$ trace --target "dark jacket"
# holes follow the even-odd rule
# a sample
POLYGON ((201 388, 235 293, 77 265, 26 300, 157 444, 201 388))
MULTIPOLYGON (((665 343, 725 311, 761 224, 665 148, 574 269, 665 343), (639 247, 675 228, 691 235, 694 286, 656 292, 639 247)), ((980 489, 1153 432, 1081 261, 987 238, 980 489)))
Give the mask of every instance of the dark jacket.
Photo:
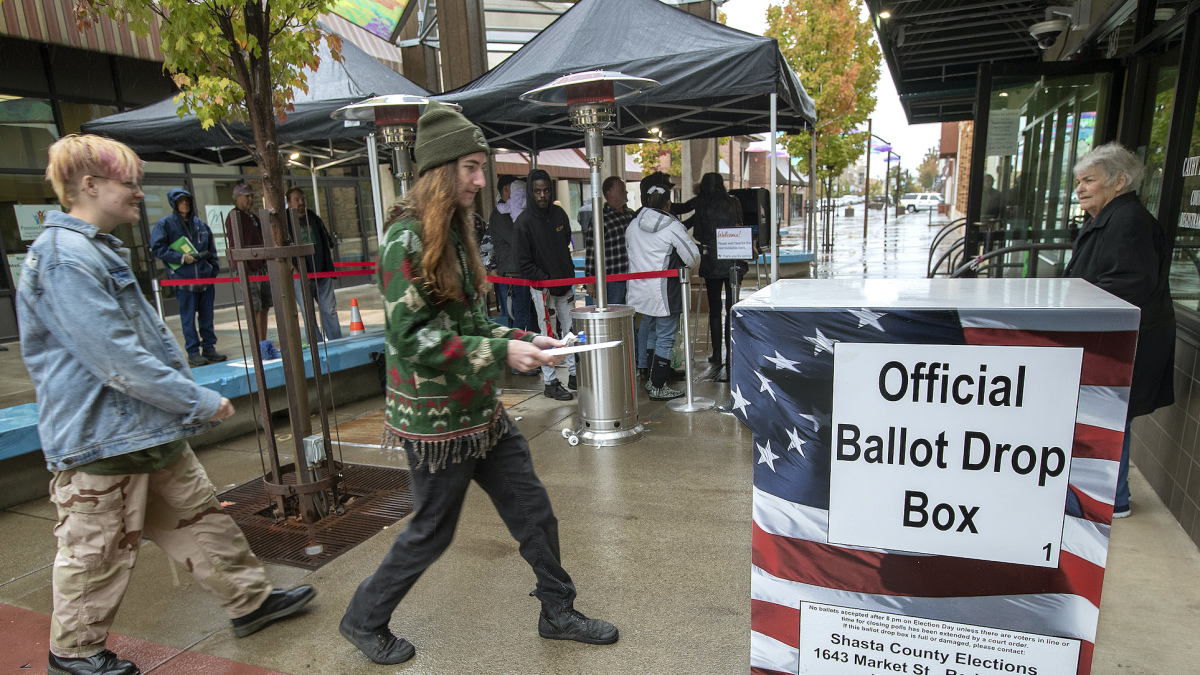
POLYGON ((748 265, 743 261, 717 259, 717 230, 736 227, 742 224, 740 201, 731 196, 714 194, 693 199, 695 214, 684 224, 691 227, 693 238, 700 244, 701 258, 698 273, 701 278, 722 279, 729 279, 731 267, 737 266, 741 268, 743 275, 748 269, 748 265))
POLYGON ((309 272, 330 272, 335 271, 332 249, 332 239, 322 219, 310 209, 306 209, 305 213, 299 217, 298 226, 299 230, 294 236, 293 241, 299 244, 310 243, 314 244, 314 255, 308 257, 309 272))
MULTIPOLYGON (((235 207, 227 214, 225 224, 227 241, 232 242, 232 247, 241 248, 265 247, 265 232, 258 216, 251 210, 244 211, 235 207), (240 241, 236 240, 235 232, 240 233, 240 241), (238 226, 236 231, 234 226, 235 220, 238 226)), ((246 269, 252 275, 266 274, 267 264, 265 260, 252 260, 246 262, 246 269)))
POLYGON ((1169 251, 1165 234, 1156 220, 1139 202, 1136 194, 1126 193, 1116 197, 1093 219, 1086 221, 1074 245, 1072 258, 1063 276, 1081 278, 1141 309, 1141 315, 1128 414, 1130 418, 1148 413, 1173 403, 1173 369, 1176 325, 1169 287, 1166 257, 1169 251))
POLYGON ((172 208, 172 213, 160 219, 153 228, 150 239, 150 248, 154 255, 165 263, 182 265, 177 269, 172 269, 169 265, 165 265, 170 279, 216 277, 220 270, 216 247, 212 232, 207 224, 195 216, 196 210, 195 201, 187 191, 182 189, 174 189, 169 191, 167 196, 172 208), (207 259, 199 259, 190 264, 182 264, 183 254, 171 248, 172 244, 184 235, 200 253, 208 252, 207 259), (187 220, 177 211, 176 205, 181 197, 188 197, 191 202, 192 209, 187 220))
POLYGON ((500 209, 493 209, 491 219, 487 221, 487 230, 492 236, 492 262, 496 263, 496 273, 502 276, 521 276, 520 270, 517 269, 517 259, 512 250, 512 238, 516 235, 510 214, 500 213, 500 209))
POLYGON ((514 223, 510 215, 495 209, 491 215, 488 226, 493 248, 493 259, 498 276, 519 277, 519 271, 517 266, 513 247, 514 233, 514 223))
MULTIPOLYGON (((513 246, 520 278, 538 281, 542 280, 572 278, 575 272, 570 250, 571 234, 569 219, 561 207, 551 204, 547 211, 543 211, 534 204, 529 204, 515 221, 515 234, 513 246)), ((557 297, 570 293, 571 285, 550 287, 551 293, 557 297)))

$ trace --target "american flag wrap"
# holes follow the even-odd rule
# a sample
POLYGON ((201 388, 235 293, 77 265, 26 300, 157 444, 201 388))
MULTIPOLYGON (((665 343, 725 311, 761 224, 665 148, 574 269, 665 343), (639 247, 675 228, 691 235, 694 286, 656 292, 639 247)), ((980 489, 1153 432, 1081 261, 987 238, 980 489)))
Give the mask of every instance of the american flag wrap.
POLYGON ((886 293, 908 299, 925 293, 971 299, 956 307, 927 301, 907 302, 905 308, 838 305, 836 296, 868 298, 886 282, 785 281, 757 293, 735 307, 732 391, 734 414, 753 431, 755 449, 752 547, 751 672, 758 675, 799 672, 799 603, 810 602, 1081 640, 1078 675, 1090 673, 1137 332, 1137 310, 1078 280, 990 280, 934 281, 904 282, 908 291, 886 293), (1081 347, 1084 351, 1059 567, 1051 568, 832 545, 828 540, 834 347, 837 342, 1081 347))

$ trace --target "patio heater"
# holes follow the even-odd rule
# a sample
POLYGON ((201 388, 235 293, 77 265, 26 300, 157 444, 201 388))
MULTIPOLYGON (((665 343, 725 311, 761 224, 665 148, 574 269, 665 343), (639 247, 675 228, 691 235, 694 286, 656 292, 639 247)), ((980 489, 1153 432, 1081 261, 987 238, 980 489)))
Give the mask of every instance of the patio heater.
POLYGON ((575 329, 585 331, 591 343, 621 340, 619 347, 578 353, 580 427, 575 433, 564 429, 564 436, 574 444, 580 441, 592 446, 611 446, 634 442, 643 436, 644 430, 637 417, 633 319, 633 308, 622 305, 608 305, 604 253, 602 177, 603 131, 615 122, 617 100, 660 85, 655 80, 628 76, 618 72, 598 70, 569 74, 521 95, 520 100, 555 106, 566 106, 573 127, 584 132, 585 152, 590 169, 590 188, 593 207, 592 228, 596 281, 595 306, 573 309, 571 313, 575 329))
MULTIPOLYGON (((332 119, 368 121, 374 123, 384 145, 392 151, 394 174, 401 181, 402 195, 406 197, 414 179, 413 172, 412 150, 415 144, 417 123, 422 109, 431 99, 412 95, 383 95, 342 107, 331 114, 332 119)), ((373 155, 373 144, 369 139, 368 152, 373 155)), ((454 104, 445 104, 452 107, 457 108, 454 104)))

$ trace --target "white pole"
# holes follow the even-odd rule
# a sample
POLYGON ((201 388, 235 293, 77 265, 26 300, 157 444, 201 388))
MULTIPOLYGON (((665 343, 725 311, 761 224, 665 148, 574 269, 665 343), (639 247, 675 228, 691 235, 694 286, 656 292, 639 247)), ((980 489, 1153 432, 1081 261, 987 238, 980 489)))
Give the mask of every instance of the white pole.
POLYGON ((367 138, 368 160, 372 195, 377 236, 377 248, 383 243, 383 210, 379 171, 378 154, 376 140, 376 136, 373 132, 367 138))
POLYGON ((779 279, 778 252, 778 241, 779 231, 777 215, 777 174, 776 161, 777 145, 776 141, 777 127, 777 94, 773 92, 770 96, 770 118, 771 122, 770 133, 770 197, 771 261, 771 282, 775 283, 779 279))
POLYGON ((315 166, 315 165, 310 159, 310 174, 312 183, 313 197, 313 209, 315 213, 319 214, 320 210, 320 205, 319 191, 315 166))
POLYGON ((667 403, 668 409, 678 412, 697 412, 712 409, 716 405, 712 399, 693 396, 692 371, 692 341, 688 319, 691 290, 690 278, 692 269, 685 267, 679 270, 681 287, 682 312, 681 317, 684 345, 685 387, 686 398, 676 398, 667 403))
POLYGON ((158 278, 152 278, 152 288, 155 297, 158 316, 161 321, 165 321, 161 292, 161 287, 158 278))

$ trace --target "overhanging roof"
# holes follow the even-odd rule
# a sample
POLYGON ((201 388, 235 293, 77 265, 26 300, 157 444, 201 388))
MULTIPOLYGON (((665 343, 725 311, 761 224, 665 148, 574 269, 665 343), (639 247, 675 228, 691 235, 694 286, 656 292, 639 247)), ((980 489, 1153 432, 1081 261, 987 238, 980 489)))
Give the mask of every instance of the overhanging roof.
POLYGON ((978 66, 984 63, 1041 62, 1043 53, 1029 33, 1029 26, 1044 19, 1049 2, 1041 0, 866 0, 886 60, 909 123, 916 124, 972 119, 978 66), (890 18, 880 19, 879 12, 890 12, 890 18))

